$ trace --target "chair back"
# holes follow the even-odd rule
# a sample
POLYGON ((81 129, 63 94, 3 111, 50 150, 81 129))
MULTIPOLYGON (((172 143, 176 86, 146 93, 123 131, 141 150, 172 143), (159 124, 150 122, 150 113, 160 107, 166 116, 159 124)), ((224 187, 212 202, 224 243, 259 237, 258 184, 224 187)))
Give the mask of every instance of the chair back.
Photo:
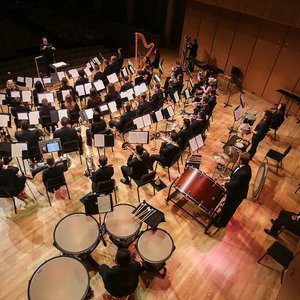
POLYGON ((145 174, 138 180, 136 182, 139 187, 151 182, 155 179, 156 173, 157 172, 153 171, 147 174, 145 174))
POLYGON ((124 129, 122 133, 126 133, 130 131, 135 129, 135 124, 134 126, 133 120, 131 120, 127 122, 124 129))
POLYGON ((293 146, 289 146, 284 152, 283 154, 283 158, 291 151, 292 147, 293 146))
POLYGON ((61 187, 61 186, 66 185, 66 183, 64 175, 62 175, 57 177, 49 179, 45 182, 45 185, 47 190, 49 189, 61 187))
POLYGON ((98 182, 96 186, 96 193, 103 193, 107 194, 108 193, 112 193, 115 188, 115 180, 113 179, 109 179, 111 180, 102 181, 98 182))
POLYGON ((63 143, 62 142, 62 147, 63 153, 66 153, 75 151, 79 151, 80 149, 79 150, 79 145, 77 140, 73 140, 71 141, 67 141, 63 143))
POLYGON ((1 186, 0 184, 0 197, 5 197, 3 198, 8 197, 13 197, 9 192, 5 186, 1 186))
POLYGON ((40 121, 41 121, 41 125, 43 126, 52 125, 51 119, 50 115, 45 115, 47 116, 41 116, 40 121))
POLYGON ((181 154, 181 150, 173 159, 170 163, 165 165, 165 166, 170 167, 174 165, 179 159, 180 158, 182 153, 181 154))

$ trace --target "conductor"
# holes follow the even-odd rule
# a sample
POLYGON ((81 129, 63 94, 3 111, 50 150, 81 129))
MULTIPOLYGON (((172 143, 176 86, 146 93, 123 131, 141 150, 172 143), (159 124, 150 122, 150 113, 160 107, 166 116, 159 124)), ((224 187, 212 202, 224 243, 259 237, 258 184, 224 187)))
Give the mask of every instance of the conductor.
POLYGON ((44 37, 42 40, 42 44, 40 46, 40 51, 42 54, 44 63, 46 70, 47 76, 50 76, 51 70, 50 65, 54 63, 55 60, 54 55, 54 51, 56 50, 53 46, 52 44, 49 44, 47 38, 44 37))

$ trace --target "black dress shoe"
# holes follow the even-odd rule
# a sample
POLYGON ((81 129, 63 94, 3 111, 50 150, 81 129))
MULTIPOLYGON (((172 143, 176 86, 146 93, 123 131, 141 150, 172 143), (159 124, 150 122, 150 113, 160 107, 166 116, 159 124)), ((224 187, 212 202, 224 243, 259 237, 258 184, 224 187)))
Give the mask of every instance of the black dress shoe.
POLYGON ((124 184, 129 185, 129 181, 125 180, 126 179, 121 179, 121 182, 124 184))
POLYGON ((273 219, 271 219, 271 223, 274 224, 275 220, 273 219))
POLYGON ((271 230, 267 229, 264 229, 264 232, 269 235, 275 237, 277 237, 277 234, 272 233, 271 230))

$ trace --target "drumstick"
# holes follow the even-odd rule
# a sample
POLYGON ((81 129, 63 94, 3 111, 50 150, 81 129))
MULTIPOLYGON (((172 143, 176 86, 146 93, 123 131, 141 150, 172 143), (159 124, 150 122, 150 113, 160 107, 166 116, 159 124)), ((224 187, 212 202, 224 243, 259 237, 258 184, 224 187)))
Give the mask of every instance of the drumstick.
POLYGON ((134 213, 134 215, 136 215, 143 209, 146 204, 145 203, 141 203, 141 204, 138 208, 134 213))
POLYGON ((141 213, 143 214, 145 210, 146 206, 146 204, 145 204, 141 206, 139 210, 138 210, 135 214, 138 218, 141 213))
POLYGON ((140 218, 146 214, 147 214, 150 208, 149 207, 147 208, 136 216, 139 218, 140 218))
POLYGON ((143 222, 155 213, 157 211, 154 209, 153 208, 151 212, 150 210, 150 213, 141 220, 143 222))

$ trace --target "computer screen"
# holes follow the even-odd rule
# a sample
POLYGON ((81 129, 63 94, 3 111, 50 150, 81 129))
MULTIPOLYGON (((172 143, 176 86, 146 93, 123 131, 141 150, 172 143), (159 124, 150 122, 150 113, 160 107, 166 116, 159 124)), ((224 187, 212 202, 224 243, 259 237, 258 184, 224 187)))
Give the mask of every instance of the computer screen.
POLYGON ((53 141, 55 142, 48 143, 46 144, 46 148, 48 153, 56 152, 60 151, 60 146, 58 141, 53 141))

